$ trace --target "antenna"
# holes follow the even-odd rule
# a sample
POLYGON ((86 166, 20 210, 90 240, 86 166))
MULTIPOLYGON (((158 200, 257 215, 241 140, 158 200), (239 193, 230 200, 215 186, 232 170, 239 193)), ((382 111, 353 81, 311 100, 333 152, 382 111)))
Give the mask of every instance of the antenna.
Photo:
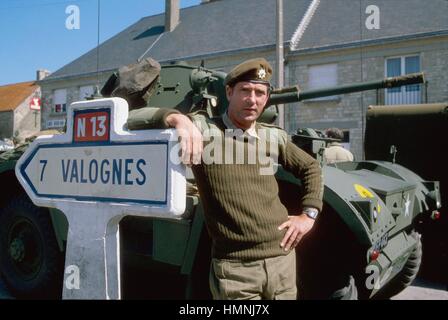
POLYGON ((94 92, 94 96, 99 96, 99 52, 100 32, 100 4, 101 0, 97 0, 97 43, 96 52, 97 58, 96 65, 97 83, 94 92))

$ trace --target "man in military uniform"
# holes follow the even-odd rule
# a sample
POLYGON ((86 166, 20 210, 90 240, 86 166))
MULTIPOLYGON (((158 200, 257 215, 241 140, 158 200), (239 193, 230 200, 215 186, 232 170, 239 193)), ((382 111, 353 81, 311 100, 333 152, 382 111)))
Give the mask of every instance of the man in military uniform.
MULTIPOLYGON (((354 160, 353 154, 342 146, 340 142, 335 141, 330 143, 324 151, 324 158, 328 164, 339 162, 350 161, 354 160)), ((340 141, 345 137, 341 129, 335 128, 330 128, 326 130, 326 134, 328 138, 336 139, 340 141)))
POLYGON ((205 222, 212 241, 212 258, 210 274, 210 289, 215 299, 297 299, 295 248, 303 236, 310 231, 322 206, 323 187, 320 167, 316 160, 287 140, 287 134, 282 129, 256 122, 268 102, 272 69, 266 59, 258 58, 243 62, 232 70, 225 79, 226 93, 229 104, 227 113, 216 119, 211 119, 204 113, 199 112, 185 116, 174 110, 161 109, 156 112, 154 123, 162 123, 167 127, 175 127, 181 139, 182 157, 184 163, 191 164, 205 211, 205 222), (268 146, 263 156, 277 156, 278 163, 299 178, 303 184, 302 209, 294 215, 290 216, 278 196, 278 186, 272 170, 271 174, 262 174, 264 164, 259 157, 252 161, 246 156, 254 144, 268 146), (234 153, 238 150, 245 150, 243 161, 238 162, 234 154, 222 159, 231 159, 237 163, 213 161, 207 158, 206 149, 213 149, 215 155, 230 152, 225 146, 232 142, 236 146, 230 150, 234 153), (204 147, 201 136, 214 131, 214 139, 204 139, 204 147), (264 130, 270 132, 275 131, 275 134, 265 134, 264 130))

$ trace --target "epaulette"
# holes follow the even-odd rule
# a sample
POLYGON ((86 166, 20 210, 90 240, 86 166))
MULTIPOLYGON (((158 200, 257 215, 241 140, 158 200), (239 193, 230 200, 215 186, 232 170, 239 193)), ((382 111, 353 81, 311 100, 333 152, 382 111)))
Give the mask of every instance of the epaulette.
POLYGON ((286 131, 277 125, 264 123, 260 122, 255 123, 258 127, 258 129, 262 129, 264 128, 271 131, 270 132, 276 133, 275 134, 276 136, 280 145, 285 146, 288 140, 288 136, 286 131))
POLYGON ((263 127, 274 128, 285 131, 285 130, 278 126, 274 124, 270 124, 262 122, 257 122, 258 125, 263 127))

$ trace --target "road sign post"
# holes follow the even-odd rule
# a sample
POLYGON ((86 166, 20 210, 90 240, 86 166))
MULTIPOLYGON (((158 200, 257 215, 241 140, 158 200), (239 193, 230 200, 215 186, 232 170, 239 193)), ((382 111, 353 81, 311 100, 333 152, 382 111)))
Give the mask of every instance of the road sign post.
POLYGON ((63 299, 117 299, 121 297, 120 282, 119 220, 127 215, 173 218, 178 219, 185 209, 186 187, 184 166, 179 163, 177 155, 177 138, 174 130, 152 130, 126 131, 125 126, 128 115, 128 106, 125 100, 120 98, 112 98, 78 102, 70 105, 67 116, 67 130, 65 134, 38 137, 30 146, 17 163, 16 176, 35 205, 57 208, 65 214, 69 223, 67 241, 63 290, 63 299), (79 279, 75 279, 70 270, 79 270, 79 279))

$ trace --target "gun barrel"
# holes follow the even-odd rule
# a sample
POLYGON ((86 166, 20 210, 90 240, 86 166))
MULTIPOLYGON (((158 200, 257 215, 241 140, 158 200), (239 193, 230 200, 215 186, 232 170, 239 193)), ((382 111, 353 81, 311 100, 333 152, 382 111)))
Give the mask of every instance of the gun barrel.
POLYGON ((304 100, 335 95, 349 93, 385 88, 392 88, 407 85, 411 85, 423 83, 425 82, 424 75, 423 73, 415 73, 407 75, 395 77, 390 77, 376 81, 356 83, 320 89, 311 90, 300 92, 298 86, 276 89, 272 90, 268 105, 272 105, 298 102, 304 100))

